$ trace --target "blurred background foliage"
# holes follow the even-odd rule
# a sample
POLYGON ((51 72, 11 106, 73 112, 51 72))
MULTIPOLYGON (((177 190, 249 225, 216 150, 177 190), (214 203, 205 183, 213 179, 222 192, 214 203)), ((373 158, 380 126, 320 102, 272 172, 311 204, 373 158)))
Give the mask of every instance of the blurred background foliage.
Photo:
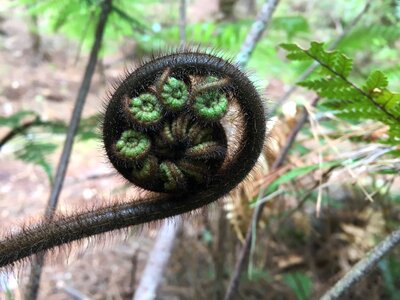
MULTIPOLYGON (((307 67, 303 65, 296 68, 282 60, 282 54, 279 48, 279 43, 290 42, 306 45, 311 41, 316 40, 330 44, 365 5, 363 0, 329 2, 312 0, 314 1, 288 1, 279 4, 278 12, 273 19, 268 31, 268 35, 259 42, 250 62, 250 69, 254 69, 259 77, 276 76, 283 80, 293 82, 307 67), (322 17, 326 12, 330 12, 328 17, 322 17), (263 65, 259 61, 272 63, 263 65)), ((129 38, 137 44, 140 56, 164 49, 172 49, 179 45, 178 1, 138 1, 120 0, 113 3, 113 10, 106 30, 103 48, 104 53, 116 51, 123 40, 129 38)), ((400 73, 397 67, 398 47, 393 47, 400 35, 400 18, 398 1, 392 1, 371 1, 371 7, 368 13, 356 27, 340 41, 336 48, 343 51, 349 56, 357 59, 355 65, 363 65, 361 77, 377 67, 389 77, 389 82, 399 81, 400 73)), ((40 16, 37 27, 31 30, 44 33, 61 33, 79 42, 86 51, 93 42, 95 24, 100 11, 99 0, 74 0, 68 1, 46 0, 41 1, 31 0, 18 0, 14 5, 23 5, 27 7, 26 13, 32 16, 40 16)), ((249 8, 241 8, 245 11, 232 19, 220 17, 219 19, 199 22, 188 21, 186 32, 191 44, 223 51, 228 56, 236 56, 255 17, 249 8)))
MULTIPOLYGON (((346 270, 391 230, 400 224, 400 191, 397 176, 400 169, 400 95, 394 92, 400 90, 400 0, 370 1, 370 7, 353 28, 346 29, 366 4, 365 0, 346 1, 290 0, 280 2, 266 33, 258 43, 247 67, 259 88, 278 84, 281 88, 271 96, 262 90, 272 107, 312 64, 320 66, 300 84, 303 88, 293 92, 270 122, 270 152, 266 152, 263 163, 264 170, 254 175, 255 181, 245 184, 226 201, 225 212, 233 229, 235 242, 242 240, 251 218, 252 207, 259 201, 271 201, 266 207, 259 235, 267 238, 257 240, 257 246, 251 254, 255 257, 241 292, 250 294, 255 299, 262 299, 263 291, 268 290, 272 299, 281 295, 285 299, 307 299, 318 294, 337 279, 337 275, 346 270), (266 171, 282 148, 299 115, 303 104, 310 110, 311 123, 301 130, 300 136, 291 150, 287 169, 276 179, 270 179, 266 171), (322 98, 315 111, 307 104, 315 95, 313 91, 322 98), (338 56, 343 61, 345 73, 340 73, 337 68, 338 56), (391 122, 382 112, 386 110, 395 117, 391 122), (307 50, 315 55, 306 59, 302 56, 307 50), (354 93, 353 86, 359 87, 364 94, 354 93), (280 201, 272 201, 268 196, 274 193, 280 201), (336 52, 327 51, 333 44, 336 52), (346 84, 339 77, 347 79, 346 84)), ((134 48, 121 59, 138 61, 149 57, 152 53, 176 48, 179 43, 179 1, 147 1, 115 0, 105 33, 100 60, 120 52, 124 44, 133 43, 134 48)), ((86 56, 93 42, 94 32, 100 11, 100 0, 19 0, 4 4, 0 11, 5 17, 8 10, 16 9, 27 22, 37 52, 43 51, 43 37, 62 35, 75 43, 78 55, 86 56)), ((39 111, 23 110, 0 116, 0 125, 5 133, 1 147, 10 147, 8 151, 18 159, 39 165, 52 183, 54 165, 47 158, 61 145, 68 124, 64 121, 43 119, 39 111), (7 140, 7 131, 14 134, 7 140)), ((186 33, 189 44, 212 50, 221 51, 224 56, 233 58, 237 55, 263 1, 231 1, 224 7, 221 0, 218 13, 200 21, 187 19, 186 33)), ((367 290, 369 299, 395 299, 400 292, 400 257, 395 253, 380 262, 379 267, 353 294, 354 299, 364 299, 367 290), (373 288, 367 288, 372 282, 382 283, 373 288)), ((90 115, 82 119, 77 139, 87 143, 98 139, 99 115, 90 115)), ((201 243, 207 246, 218 238, 213 226, 203 225, 201 243)), ((202 277, 207 282, 215 279, 215 272, 211 271, 202 277)), ((231 263, 224 271, 229 275, 233 267, 231 263)), ((223 259, 224 255, 216 254, 216 258, 223 259)))

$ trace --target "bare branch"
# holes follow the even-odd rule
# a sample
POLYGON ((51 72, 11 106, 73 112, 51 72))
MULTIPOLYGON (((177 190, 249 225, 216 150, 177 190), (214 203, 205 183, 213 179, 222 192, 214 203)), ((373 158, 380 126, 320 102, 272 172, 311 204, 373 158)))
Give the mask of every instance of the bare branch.
MULTIPOLYGON (((102 3, 102 9, 96 29, 94 42, 86 68, 82 83, 79 90, 70 122, 62 154, 58 166, 54 183, 48 203, 46 208, 45 217, 52 220, 57 204, 58 200, 63 184, 71 153, 74 139, 76 134, 84 105, 95 69, 98 55, 100 49, 106 22, 112 6, 112 0, 104 0, 102 3)), ((30 282, 27 288, 26 299, 36 300, 44 257, 41 255, 37 255, 32 265, 32 270, 30 278, 30 282)))
POLYGON ((162 281, 164 270, 169 260, 174 245, 175 237, 180 227, 181 221, 179 218, 175 218, 173 222, 165 221, 158 233, 157 238, 154 246, 149 256, 138 287, 134 295, 133 300, 152 300, 156 298, 156 293, 159 285, 162 281))
POLYGON ((236 58, 237 63, 241 66, 245 66, 246 65, 256 46, 262 35, 266 29, 271 18, 280 0, 267 0, 263 5, 260 12, 257 17, 250 30, 246 37, 245 41, 242 46, 240 51, 236 58))
POLYGON ((186 0, 180 0, 179 15, 179 24, 180 38, 180 42, 181 46, 184 46, 186 42, 186 0))
POLYGON ((57 205, 59 195, 61 191, 70 157, 74 139, 74 137, 77 131, 82 112, 95 69, 98 55, 101 45, 104 30, 107 18, 111 10, 111 4, 112 0, 105 0, 102 5, 102 10, 96 30, 95 35, 95 39, 84 75, 83 80, 78 93, 73 112, 70 122, 63 150, 58 167, 53 188, 51 193, 46 212, 46 217, 51 218, 57 205))
POLYGON ((351 270, 331 288, 328 292, 324 294, 321 300, 325 300, 344 299, 340 297, 347 292, 358 282, 367 275, 369 272, 382 258, 385 255, 400 243, 400 229, 393 232, 374 248, 361 260, 357 264, 353 266, 351 270))

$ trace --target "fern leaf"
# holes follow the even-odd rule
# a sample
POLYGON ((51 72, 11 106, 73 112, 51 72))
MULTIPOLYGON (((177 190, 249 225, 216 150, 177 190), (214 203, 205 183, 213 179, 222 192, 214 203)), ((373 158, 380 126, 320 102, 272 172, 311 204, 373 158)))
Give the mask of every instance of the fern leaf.
POLYGON ((325 51, 323 43, 311 42, 309 49, 304 49, 294 44, 284 44, 282 47, 288 51, 287 57, 292 60, 312 60, 318 63, 325 72, 318 78, 297 83, 300 85, 316 92, 320 97, 325 98, 324 105, 329 108, 333 109, 335 114, 342 118, 361 121, 367 119, 381 122, 389 126, 389 139, 391 142, 400 140, 400 94, 391 92, 387 89, 388 83, 387 77, 380 71, 374 71, 368 77, 362 88, 359 87, 348 78, 352 70, 352 60, 342 53, 338 51, 325 51))
POLYGON ((288 51, 287 58, 291 60, 313 60, 319 63, 323 68, 325 72, 329 75, 338 75, 342 77, 347 78, 352 70, 352 60, 342 53, 335 51, 325 51, 323 43, 311 42, 310 48, 307 50, 302 48, 295 44, 281 44, 281 47, 288 51))
POLYGON ((319 62, 322 66, 325 65, 334 65, 334 63, 336 59, 336 53, 332 51, 329 52, 324 50, 324 44, 322 43, 315 42, 311 42, 311 47, 307 50, 303 50, 310 58, 319 62))
POLYGON ((360 101, 355 103, 347 104, 340 102, 336 108, 337 110, 335 113, 335 115, 341 118, 349 120, 356 120, 361 121, 366 119, 366 115, 370 119, 382 122, 385 122, 386 117, 381 111, 368 102, 360 101))
POLYGON ((333 95, 338 89, 342 89, 343 88, 343 84, 341 80, 337 78, 333 78, 327 77, 329 78, 321 78, 313 80, 308 80, 300 82, 299 85, 315 91, 318 92, 325 92, 333 95))
POLYGON ((336 78, 328 77, 326 78, 319 78, 319 79, 303 81, 298 83, 298 85, 305 87, 318 93, 321 97, 333 99, 341 99, 351 101, 355 99, 360 97, 359 92, 353 87, 344 85, 341 78, 336 78))

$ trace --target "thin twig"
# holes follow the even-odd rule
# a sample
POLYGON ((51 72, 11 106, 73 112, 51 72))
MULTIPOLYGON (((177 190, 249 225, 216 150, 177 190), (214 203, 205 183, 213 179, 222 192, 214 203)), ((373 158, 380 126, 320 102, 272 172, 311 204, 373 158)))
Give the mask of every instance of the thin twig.
POLYGON ((212 251, 213 261, 215 273, 214 281, 215 293, 215 299, 222 299, 224 295, 224 281, 225 267, 224 269, 225 263, 225 255, 228 247, 226 242, 227 240, 227 220, 225 216, 225 212, 223 207, 221 206, 218 213, 218 229, 216 237, 215 244, 212 251))
POLYGON ((186 0, 182 0, 180 1, 179 14, 179 24, 180 38, 180 42, 182 48, 185 45, 186 41, 186 0))
POLYGON ((100 49, 106 22, 111 9, 111 4, 112 0, 105 0, 102 6, 102 10, 96 30, 94 44, 93 44, 90 56, 85 72, 81 86, 78 93, 68 130, 63 150, 57 170, 54 186, 53 186, 46 212, 46 217, 51 218, 58 202, 59 195, 61 191, 65 176, 70 157, 74 139, 74 137, 77 131, 82 112, 89 89, 96 65, 98 54, 100 49))
MULTIPOLYGON (((367 3, 360 13, 351 21, 343 32, 332 42, 328 48, 330 50, 334 49, 348 34, 358 23, 362 17, 367 12, 370 7, 371 1, 368 1, 367 3)), ((296 91, 299 85, 292 85, 283 95, 283 96, 276 101, 270 111, 271 115, 275 115, 278 108, 280 107, 288 100, 292 93, 296 91)), ((305 80, 320 64, 317 62, 313 62, 299 77, 295 82, 300 82, 305 80)))
POLYGON ((72 287, 68 286, 63 286, 59 288, 61 289, 59 290, 64 291, 68 296, 69 294, 70 299, 75 300, 89 300, 91 299, 78 290, 72 287))
POLYGON ((260 12, 257 17, 250 30, 246 37, 245 41, 242 46, 239 53, 236 58, 237 64, 244 67, 247 63, 256 46, 262 35, 266 29, 271 18, 280 0, 267 0, 263 5, 260 12))
POLYGON ((340 296, 343 296, 347 292, 358 282, 368 274, 369 272, 382 258, 385 255, 400 243, 400 229, 398 229, 385 238, 384 240, 367 253, 365 257, 352 267, 350 271, 341 279, 330 289, 323 296, 320 300, 325 300, 344 299, 340 296))
POLYGON ((29 121, 19 126, 14 128, 5 135, 0 141, 0 151, 5 144, 9 142, 18 135, 23 134, 30 129, 34 127, 54 127, 58 126, 64 128, 66 127, 64 123, 57 121, 43 121, 38 118, 34 119, 36 120, 29 121))
POLYGON ((160 229, 154 246, 149 256, 138 287, 135 292, 133 300, 152 300, 156 298, 158 286, 159 286, 162 280, 164 271, 172 252, 176 235, 180 227, 181 221, 179 218, 175 218, 173 222, 166 221, 160 229))
MULTIPOLYGON (((102 40, 106 22, 112 6, 112 0, 104 0, 102 3, 102 9, 97 26, 95 34, 95 38, 82 82, 78 93, 73 112, 70 122, 62 154, 58 166, 54 183, 48 203, 46 208, 45 217, 49 219, 53 218, 59 197, 63 184, 72 149, 74 138, 77 131, 82 112, 89 89, 96 65, 98 54, 101 47, 102 40)), ((43 255, 37 255, 34 259, 32 266, 32 270, 29 283, 27 288, 26 299, 36 300, 37 296, 44 257, 43 255)))
MULTIPOLYGON (((293 128, 288 137, 285 145, 281 150, 278 157, 277 157, 272 166, 272 170, 278 169, 278 168, 282 166, 287 156, 289 151, 293 145, 294 142, 297 136, 301 129, 304 125, 307 120, 309 115, 307 109, 303 107, 303 111, 297 122, 295 127, 293 128)), ((314 108, 320 99, 320 97, 316 97, 311 103, 312 108, 313 106, 314 108)))

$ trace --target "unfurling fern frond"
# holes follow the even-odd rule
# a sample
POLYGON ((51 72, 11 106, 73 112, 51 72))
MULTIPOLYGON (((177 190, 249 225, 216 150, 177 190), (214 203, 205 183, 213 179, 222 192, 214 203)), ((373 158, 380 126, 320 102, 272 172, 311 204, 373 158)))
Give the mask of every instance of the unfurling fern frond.
POLYGON ((0 240, 0 267, 9 266, 32 255, 88 237, 128 227, 147 223, 194 211, 222 198, 244 180, 255 165, 264 145, 266 126, 266 113, 260 96, 256 88, 244 73, 231 63, 211 54, 189 49, 155 57, 135 70, 117 85, 105 109, 102 127, 105 152, 115 170, 128 181, 141 190, 140 195, 122 202, 118 201, 65 216, 58 215, 44 220, 36 225, 22 228, 18 233, 13 232, 0 240))
POLYGON ((384 142, 392 144, 399 144, 400 140, 400 94, 392 92, 387 88, 388 84, 388 78, 380 71, 373 71, 368 77, 364 84, 360 87, 350 80, 349 76, 352 70, 352 60, 342 53, 338 51, 325 51, 323 43, 312 42, 309 49, 304 49, 295 44, 282 44, 281 46, 288 51, 287 57, 291 60, 314 61, 320 65, 321 69, 321 75, 317 78, 303 81, 298 83, 300 85, 314 91, 321 97, 325 99, 324 104, 331 109, 335 115, 344 119, 353 120, 371 120, 378 121, 385 124, 389 127, 388 134, 389 137, 384 142))

